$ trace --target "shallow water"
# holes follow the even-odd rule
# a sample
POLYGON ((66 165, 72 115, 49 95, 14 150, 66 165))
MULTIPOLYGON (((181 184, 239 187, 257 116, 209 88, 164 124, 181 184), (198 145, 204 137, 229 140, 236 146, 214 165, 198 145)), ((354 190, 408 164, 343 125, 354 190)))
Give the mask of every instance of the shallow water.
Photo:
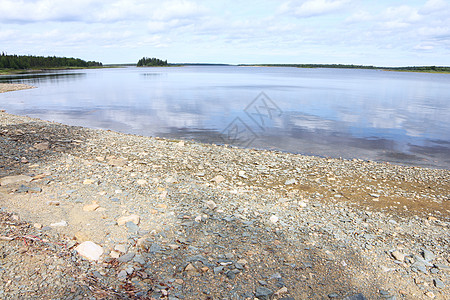
POLYGON ((0 82, 27 83, 39 88, 0 94, 0 107, 11 113, 31 116, 67 124, 107 129, 149 136, 189 139, 198 141, 258 148, 275 149, 290 152, 323 156, 366 159, 421 166, 450 168, 450 74, 411 73, 345 69, 315 69, 215 66, 191 66, 163 68, 124 68, 63 71, 24 75, 0 76, 0 82))

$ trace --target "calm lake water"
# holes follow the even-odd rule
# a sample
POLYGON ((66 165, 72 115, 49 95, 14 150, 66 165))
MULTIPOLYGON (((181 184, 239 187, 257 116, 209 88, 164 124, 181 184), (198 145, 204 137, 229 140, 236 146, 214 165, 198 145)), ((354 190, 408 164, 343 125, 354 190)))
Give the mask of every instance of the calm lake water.
POLYGON ((0 82, 27 83, 39 88, 0 94, 0 107, 13 114, 26 115, 67 124, 106 129, 141 135, 183 139, 222 144, 231 144, 243 147, 274 149, 290 152, 323 156, 366 159, 412 165, 445 168, 450 169, 450 74, 407 73, 370 70, 333 69, 313 69, 219 66, 190 66, 166 68, 125 68, 63 71, 28 75, 0 76, 0 82))

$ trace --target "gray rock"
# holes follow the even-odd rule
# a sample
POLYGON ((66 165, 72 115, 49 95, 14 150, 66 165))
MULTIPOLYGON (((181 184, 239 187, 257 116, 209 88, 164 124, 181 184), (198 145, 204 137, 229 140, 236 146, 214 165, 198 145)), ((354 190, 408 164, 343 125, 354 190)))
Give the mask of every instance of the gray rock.
POLYGON ((255 291, 255 297, 261 300, 269 300, 271 296, 272 296, 274 292, 266 287, 258 286, 255 291))
POLYGON ((158 244, 154 243, 150 246, 149 252, 153 254, 156 253, 160 252, 162 248, 158 244))
POLYGON ((419 271, 423 273, 427 274, 427 271, 426 266, 418 264, 418 265, 415 264, 411 266, 411 269, 415 272, 419 272, 419 271))
POLYGON ((364 295, 360 293, 361 294, 357 294, 349 296, 348 296, 342 299, 343 300, 367 300, 367 299, 364 295))
POLYGON ((449 271, 450 271, 450 266, 449 266, 442 264, 435 264, 434 266, 440 270, 449 271))
POLYGON ((262 280, 258 280, 258 283, 263 286, 266 286, 267 285, 267 281, 262 280))
POLYGON ((119 280, 123 280, 121 281, 125 280, 128 274, 125 270, 121 270, 118 274, 117 276, 119 280))
POLYGON ((125 224, 128 230, 128 232, 136 234, 139 230, 139 226, 134 223, 130 221, 125 224))
POLYGON ((434 279, 434 285, 438 288, 443 289, 445 288, 445 284, 439 279, 438 278, 434 279))
POLYGON ((133 261, 139 263, 141 265, 145 265, 146 262, 143 256, 141 255, 135 255, 135 258, 134 256, 133 261))
POLYGON ((135 253, 131 252, 128 253, 119 257, 118 260, 119 261, 125 263, 129 262, 130 261, 135 257, 135 253))
POLYGON ((219 267, 214 267, 213 270, 214 274, 218 274, 222 272, 224 269, 224 267, 222 266, 217 266, 219 267))
POLYGON ((415 261, 412 266, 422 266, 433 267, 433 264, 419 256, 418 255, 414 255, 413 257, 415 261))
POLYGON ((436 256, 430 251, 426 249, 423 249, 423 256, 425 260, 426 261, 430 262, 434 260, 436 256))
POLYGON ((334 298, 338 298, 339 296, 339 294, 335 293, 330 293, 332 294, 328 294, 328 297, 333 299, 334 298))

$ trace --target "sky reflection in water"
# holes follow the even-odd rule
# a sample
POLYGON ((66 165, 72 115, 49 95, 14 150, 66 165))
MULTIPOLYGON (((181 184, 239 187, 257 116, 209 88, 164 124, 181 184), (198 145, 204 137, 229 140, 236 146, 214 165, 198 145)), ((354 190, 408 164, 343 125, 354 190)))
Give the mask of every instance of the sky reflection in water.
POLYGON ((450 168, 450 74, 404 73, 369 70, 222 67, 132 68, 65 71, 30 75, 0 76, 0 82, 18 82, 36 85, 37 89, 0 94, 0 107, 11 113, 28 115, 67 124, 109 129, 130 133, 152 136, 189 139, 205 142, 222 143, 231 142, 239 146, 274 149, 298 153, 336 157, 369 159, 424 166, 450 168), (229 128, 242 134, 231 138, 229 128), (265 125, 257 124, 263 120, 265 125))

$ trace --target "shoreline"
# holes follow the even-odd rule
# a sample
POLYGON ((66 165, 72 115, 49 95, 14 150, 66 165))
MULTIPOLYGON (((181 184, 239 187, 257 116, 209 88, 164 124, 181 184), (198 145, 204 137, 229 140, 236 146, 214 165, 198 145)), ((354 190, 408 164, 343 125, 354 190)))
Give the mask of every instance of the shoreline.
POLYGON ((0 83, 0 93, 10 92, 15 91, 27 89, 37 88, 35 87, 30 85, 24 84, 18 84, 4 83, 0 83))
POLYGON ((321 158, 266 150, 244 149, 183 141, 139 136, 109 131, 72 126, 0 112, 0 144, 3 154, 0 160, 0 206, 7 223, 1 223, 3 247, 12 253, 3 264, 0 288, 13 298, 33 298, 31 292, 53 298, 79 294, 118 299, 173 296, 177 298, 198 299, 198 295, 227 298, 262 299, 290 297, 294 299, 320 299, 334 297, 341 299, 377 299, 384 296, 412 299, 444 299, 450 296, 448 287, 450 210, 448 196, 450 192, 450 171, 353 160, 321 158), (45 279, 39 276, 30 282, 27 264, 40 252, 48 264, 64 273, 47 271, 45 279), (88 241, 94 243, 104 251, 98 260, 85 260, 75 248, 88 241), (12 234, 7 224, 26 220, 27 232, 12 234), (43 244, 37 240, 27 247, 22 237, 35 236, 48 241, 43 244), (43 279, 51 290, 38 286, 43 279), (41 252, 42 245, 54 252, 41 252), (8 278, 22 278, 6 284, 8 278), (21 268, 13 268, 14 263, 21 264, 21 268), (19 285, 32 287, 24 291, 19 285), (48 260, 53 255, 60 258, 48 260))

